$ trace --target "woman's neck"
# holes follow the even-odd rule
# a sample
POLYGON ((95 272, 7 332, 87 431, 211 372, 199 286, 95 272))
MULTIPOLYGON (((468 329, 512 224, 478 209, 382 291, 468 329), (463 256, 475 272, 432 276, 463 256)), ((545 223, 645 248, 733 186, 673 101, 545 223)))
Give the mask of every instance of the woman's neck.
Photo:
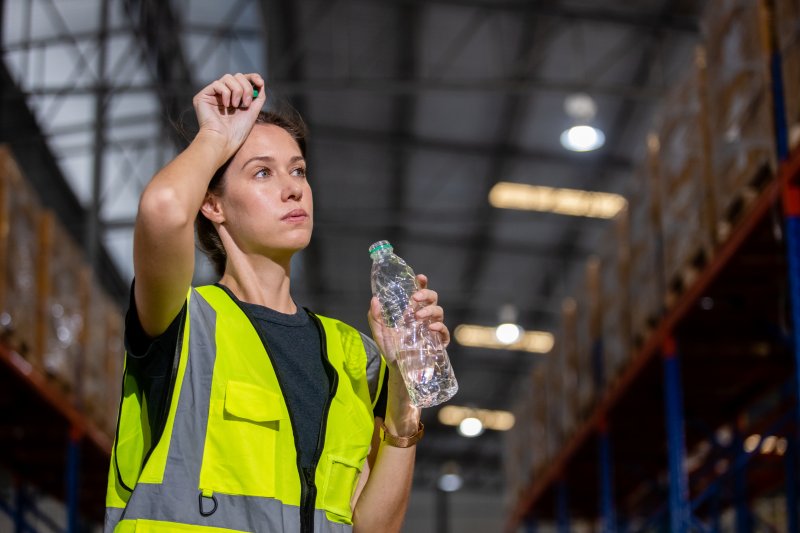
POLYGON ((228 256, 225 273, 219 282, 229 288, 238 299, 244 302, 261 305, 282 313, 291 314, 296 312, 297 308, 290 295, 290 275, 289 260, 285 264, 281 264, 268 257, 257 255, 252 256, 241 254, 235 257, 228 256))

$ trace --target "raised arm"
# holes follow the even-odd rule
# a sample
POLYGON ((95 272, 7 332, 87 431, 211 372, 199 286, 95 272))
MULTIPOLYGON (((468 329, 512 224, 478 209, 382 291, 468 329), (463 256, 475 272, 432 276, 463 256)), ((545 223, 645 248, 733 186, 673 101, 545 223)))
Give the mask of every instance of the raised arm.
POLYGON ((195 251, 194 242, 194 220, 203 203, 209 183, 215 173, 238 149, 247 137, 265 101, 264 81, 258 74, 227 74, 201 90, 192 100, 199 125, 198 134, 187 148, 155 175, 141 195, 134 231, 134 270, 136 280, 134 294, 140 322, 145 332, 153 337, 164 332, 181 308, 193 276, 195 251), (253 100, 252 87, 259 88, 259 96, 253 100))
MULTIPOLYGON (((373 437, 373 448, 354 497, 354 532, 374 532, 390 533, 400 531, 405 515, 411 490, 416 453, 416 445, 404 448, 394 447, 380 440, 377 435, 373 437)), ((389 372, 387 406, 385 424, 388 431, 395 436, 410 436, 418 432, 421 410, 412 405, 398 367, 384 339, 384 327, 377 298, 372 298, 369 319, 372 335, 386 357, 389 372)), ((441 332, 445 346, 449 341, 449 332, 443 322, 443 308, 437 304, 438 296, 435 291, 427 289, 427 278, 423 275, 417 275, 421 289, 412 296, 424 306, 417 311, 417 319, 431 319, 430 329, 441 332)), ((376 433, 379 427, 376 423, 376 433)))

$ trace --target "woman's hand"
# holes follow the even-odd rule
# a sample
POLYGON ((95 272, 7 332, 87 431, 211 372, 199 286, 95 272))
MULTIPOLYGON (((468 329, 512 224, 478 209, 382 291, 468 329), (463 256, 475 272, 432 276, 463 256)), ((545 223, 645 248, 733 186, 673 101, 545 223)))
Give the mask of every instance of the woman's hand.
MULTIPOLYGON (((450 339, 450 332, 443 322, 444 316, 443 308, 438 305, 438 294, 434 291, 427 288, 428 280, 425 275, 419 274, 416 277, 420 289, 413 294, 412 298, 419 307, 415 314, 417 320, 430 320, 429 329, 440 333, 444 347, 448 346, 450 339)), ((373 337, 381 350, 387 363, 391 364, 395 362, 396 355, 391 340, 391 329, 384 325, 380 304, 377 297, 372 297, 368 318, 373 337)))
POLYGON ((222 145, 224 158, 220 165, 236 152, 247 137, 266 100, 266 93, 262 77, 257 73, 245 74, 238 73, 225 75, 205 87, 192 98, 199 126, 198 137, 213 138, 222 145), (253 99, 253 89, 258 89, 258 96, 253 99))

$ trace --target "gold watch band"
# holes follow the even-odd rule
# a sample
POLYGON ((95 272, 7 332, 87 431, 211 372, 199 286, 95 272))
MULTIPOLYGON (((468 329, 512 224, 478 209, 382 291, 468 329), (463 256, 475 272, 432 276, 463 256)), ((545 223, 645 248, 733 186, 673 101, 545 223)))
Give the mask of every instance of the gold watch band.
POLYGON ((394 435, 390 433, 385 424, 382 424, 382 431, 383 435, 382 440, 391 446, 401 448, 407 448, 414 445, 423 437, 424 431, 424 425, 420 421, 417 432, 412 435, 404 437, 394 435))

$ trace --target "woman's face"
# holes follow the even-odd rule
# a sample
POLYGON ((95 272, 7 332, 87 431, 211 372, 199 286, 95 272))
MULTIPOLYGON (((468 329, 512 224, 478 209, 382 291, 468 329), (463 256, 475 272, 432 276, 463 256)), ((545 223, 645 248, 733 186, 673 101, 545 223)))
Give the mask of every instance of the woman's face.
POLYGON ((311 190, 306 177, 306 163, 296 142, 285 129, 271 124, 256 124, 228 167, 224 180, 224 189, 219 199, 224 219, 222 226, 240 250, 246 254, 260 254, 280 260, 307 246, 311 236, 313 224, 313 203, 311 190))

